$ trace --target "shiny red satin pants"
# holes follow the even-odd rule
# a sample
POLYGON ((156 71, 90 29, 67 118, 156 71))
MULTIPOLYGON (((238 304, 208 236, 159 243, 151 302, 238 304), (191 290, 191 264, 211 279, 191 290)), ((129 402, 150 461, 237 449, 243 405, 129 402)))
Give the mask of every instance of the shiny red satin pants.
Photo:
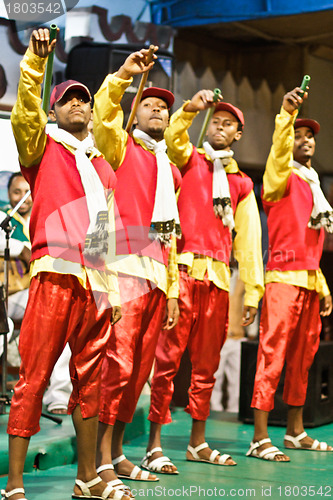
POLYGON ((128 423, 132 420, 138 400, 144 385, 148 379, 153 364, 156 346, 165 311, 166 301, 165 295, 157 286, 152 287, 149 281, 136 277, 119 275, 119 285, 122 304, 122 318, 112 329, 112 333, 107 346, 106 356, 103 361, 100 411, 99 420, 107 425, 114 425, 116 419, 128 423), (131 300, 127 300, 130 296, 131 300))
POLYGON ((153 422, 163 424, 171 422, 171 417, 169 407, 174 389, 173 380, 178 370, 183 353, 187 346, 192 364, 191 383, 189 390, 189 404, 185 410, 195 419, 205 421, 209 415, 209 407, 211 395, 215 381, 214 375, 219 365, 220 351, 225 341, 228 323, 228 314, 229 296, 227 292, 218 288, 206 278, 202 281, 191 278, 185 271, 180 271, 180 294, 179 303, 180 315, 178 324, 170 331, 162 330, 157 344, 154 375, 152 380, 150 413, 148 419, 153 422))
POLYGON ((283 399, 287 405, 298 406, 304 406, 308 382, 308 373, 319 346, 321 326, 319 311, 319 297, 317 292, 303 288, 281 283, 268 283, 266 287, 263 302, 260 327, 260 339, 257 360, 257 367, 251 407, 270 412, 274 407, 274 397, 285 361, 286 367, 284 386, 283 399))
POLYGON ((42 398, 54 366, 68 341, 72 352, 70 367, 73 390, 69 403, 68 412, 72 413, 77 405, 81 406, 82 416, 86 418, 98 415, 101 367, 107 341, 111 330, 110 325, 111 309, 106 294, 93 294, 91 290, 83 288, 76 277, 68 274, 47 273, 43 272, 32 278, 29 291, 29 298, 20 333, 19 347, 21 362, 19 380, 15 387, 10 410, 7 433, 27 438, 39 431, 39 423, 42 407, 42 398), (95 298, 99 298, 99 309, 96 308, 95 298))

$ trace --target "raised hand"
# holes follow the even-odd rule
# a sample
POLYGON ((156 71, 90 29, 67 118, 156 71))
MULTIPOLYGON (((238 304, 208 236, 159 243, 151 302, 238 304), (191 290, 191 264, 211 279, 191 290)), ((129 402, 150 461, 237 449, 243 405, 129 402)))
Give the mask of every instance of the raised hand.
POLYGON ((283 107, 288 113, 293 114, 293 112, 301 106, 304 100, 308 98, 308 93, 306 92, 303 93, 302 89, 300 87, 296 87, 296 88, 289 92, 285 94, 284 98, 283 99, 283 107))
POLYGON ((146 72, 150 70, 154 65, 155 61, 157 57, 155 53, 158 49, 158 46, 154 46, 153 60, 150 62, 148 62, 149 49, 142 49, 139 51, 130 54, 127 58, 124 63, 119 69, 117 73, 117 77, 124 79, 128 79, 133 76, 137 74, 141 74, 146 72))
POLYGON ((191 112, 195 112, 207 109, 215 105, 223 99, 221 94, 217 102, 214 102, 214 93, 212 90, 204 89, 198 92, 194 95, 189 103, 188 102, 184 108, 184 111, 191 112))
MULTIPOLYGON (((30 51, 42 58, 46 57, 54 50, 56 43, 56 38, 50 44, 50 34, 49 29, 45 28, 41 28, 33 31, 31 35, 29 43, 29 47, 30 51)), ((59 32, 59 27, 56 31, 59 32)))

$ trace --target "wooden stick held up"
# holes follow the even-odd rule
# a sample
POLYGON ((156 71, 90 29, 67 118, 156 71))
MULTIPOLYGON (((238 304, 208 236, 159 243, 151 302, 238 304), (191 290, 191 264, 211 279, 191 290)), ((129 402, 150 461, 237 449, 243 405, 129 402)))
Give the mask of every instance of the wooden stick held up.
MULTIPOLYGON (((125 130, 128 132, 130 132, 136 113, 139 102, 140 104, 142 94, 148 77, 149 71, 146 71, 146 72, 142 74, 137 94, 136 95, 135 99, 125 130)), ((149 51, 147 58, 147 63, 149 64, 153 59, 154 52, 155 46, 150 44, 149 51)))

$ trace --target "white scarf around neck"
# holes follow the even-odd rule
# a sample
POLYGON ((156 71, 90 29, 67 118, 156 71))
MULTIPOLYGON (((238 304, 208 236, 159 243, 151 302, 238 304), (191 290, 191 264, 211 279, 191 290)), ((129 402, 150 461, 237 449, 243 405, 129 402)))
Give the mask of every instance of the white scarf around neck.
POLYGON ((226 172, 224 166, 228 165, 234 153, 233 151, 215 150, 206 140, 202 146, 207 154, 213 162, 214 171, 213 172, 213 206, 215 215, 221 218, 224 225, 232 231, 235 225, 231 203, 229 184, 226 172))
POLYGON ((50 130, 49 135, 57 142, 61 142, 75 149, 75 156, 76 164, 81 180, 85 194, 89 218, 89 225, 86 236, 83 254, 92 257, 99 257, 105 259, 107 253, 108 247, 109 224, 107 204, 103 185, 92 163, 86 155, 92 152, 94 145, 92 137, 90 133, 83 141, 79 140, 70 133, 60 128, 50 130))
POLYGON ((308 182, 313 196, 313 207, 308 225, 308 227, 315 229, 320 229, 323 227, 328 233, 333 233, 333 210, 326 198, 321 188, 318 173, 311 167, 309 168, 295 161, 294 160, 293 166, 299 170, 308 182))
POLYGON ((157 166, 157 180, 153 213, 152 215, 149 236, 152 239, 157 239, 164 243, 166 246, 170 246, 171 240, 171 235, 174 234, 177 238, 181 238, 181 233, 179 215, 175 193, 174 183, 170 161, 166 152, 167 147, 164 139, 161 141, 157 141, 141 130, 136 129, 132 132, 134 137, 141 140, 146 146, 150 150, 154 152, 156 156, 157 166))

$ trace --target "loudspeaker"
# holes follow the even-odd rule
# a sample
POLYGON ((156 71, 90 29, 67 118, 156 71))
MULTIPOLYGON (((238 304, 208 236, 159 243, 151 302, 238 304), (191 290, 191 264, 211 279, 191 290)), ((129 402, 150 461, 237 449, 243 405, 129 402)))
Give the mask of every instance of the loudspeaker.
MULTIPOLYGON (((304 426, 309 427, 315 427, 333 422, 333 342, 321 341, 312 366, 309 373, 307 396, 303 412, 304 426)), ((251 403, 256 367, 258 345, 257 341, 242 342, 241 359, 240 394, 239 413, 239 420, 248 423, 253 423, 253 409, 250 407, 251 403)), ((268 423, 271 425, 286 426, 287 422, 287 406, 282 400, 284 377, 284 369, 283 371, 278 386, 275 397, 274 408, 270 413, 268 423)))
MULTIPOLYGON (((93 95, 96 93, 107 74, 116 72, 131 53, 141 49, 142 45, 85 42, 74 47, 69 53, 66 71, 66 78, 80 81, 87 86, 93 95)), ((173 57, 169 52, 158 49, 158 58, 155 63, 154 67, 150 70, 146 86, 155 86, 168 89, 172 91, 173 83, 172 79, 173 69, 173 57)), ((133 79, 132 84, 128 88, 122 100, 122 107, 125 114, 129 114, 132 101, 137 91, 141 77, 141 75, 136 75, 133 79)))

